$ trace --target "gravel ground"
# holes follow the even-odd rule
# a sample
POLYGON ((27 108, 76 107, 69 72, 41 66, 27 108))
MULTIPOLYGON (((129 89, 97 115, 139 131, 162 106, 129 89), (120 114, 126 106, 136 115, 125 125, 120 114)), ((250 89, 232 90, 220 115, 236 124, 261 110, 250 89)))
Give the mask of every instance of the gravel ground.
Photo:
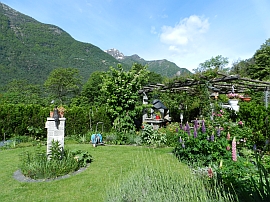
POLYGON ((37 180, 29 178, 30 177, 25 177, 21 172, 20 170, 15 171, 13 175, 14 179, 15 179, 21 182, 46 182, 51 181, 64 179, 72 176, 82 172, 87 169, 87 166, 88 168, 90 164, 89 164, 85 167, 81 168, 77 171, 76 171, 73 173, 62 176, 52 179, 37 179, 37 180))

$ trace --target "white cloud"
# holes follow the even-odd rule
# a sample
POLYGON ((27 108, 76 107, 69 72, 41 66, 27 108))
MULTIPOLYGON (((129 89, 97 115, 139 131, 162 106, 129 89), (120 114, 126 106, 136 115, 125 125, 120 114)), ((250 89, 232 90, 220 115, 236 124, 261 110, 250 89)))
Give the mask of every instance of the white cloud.
POLYGON ((171 46, 170 48, 171 50, 173 45, 174 49, 178 49, 180 46, 184 46, 189 45, 194 42, 201 37, 201 35, 208 31, 209 25, 208 19, 204 19, 203 17, 195 16, 197 15, 193 15, 188 18, 185 18, 175 25, 175 27, 167 26, 163 26, 162 28, 162 32, 160 36, 160 38, 161 42, 167 44, 171 46))

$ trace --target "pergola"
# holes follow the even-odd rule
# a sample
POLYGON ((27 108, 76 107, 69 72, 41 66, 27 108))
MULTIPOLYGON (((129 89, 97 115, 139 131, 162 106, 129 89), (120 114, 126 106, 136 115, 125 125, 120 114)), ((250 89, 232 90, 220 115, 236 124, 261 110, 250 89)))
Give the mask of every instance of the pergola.
POLYGON ((238 75, 225 75, 219 72, 216 77, 206 76, 202 75, 197 79, 187 78, 181 81, 176 81, 167 85, 158 83, 145 86, 138 92, 146 94, 155 90, 162 92, 167 92, 176 93, 181 91, 185 91, 191 94, 195 94, 196 90, 195 88, 199 85, 206 85, 210 93, 208 94, 215 96, 218 94, 226 94, 230 93, 234 91, 233 93, 238 93, 242 94, 246 93, 251 90, 255 92, 264 92, 265 99, 264 100, 266 109, 268 106, 269 92, 270 86, 270 82, 266 81, 255 80, 247 78, 241 77, 238 75))
POLYGON ((183 81, 176 81, 173 83, 168 85, 162 84, 156 83, 158 84, 151 84, 143 87, 139 92, 140 93, 144 92, 146 93, 151 92, 155 90, 158 90, 162 92, 171 91, 169 92, 186 91, 193 92, 195 87, 202 84, 207 84, 208 88, 213 91, 215 92, 219 92, 221 94, 225 94, 229 93, 232 89, 233 86, 236 93, 244 93, 251 89, 255 91, 266 91, 268 90, 270 86, 270 82, 264 81, 254 80, 247 78, 240 77, 239 75, 225 75, 220 73, 219 72, 218 77, 213 78, 209 78, 202 76, 201 75, 200 79, 195 79, 187 78, 183 81))

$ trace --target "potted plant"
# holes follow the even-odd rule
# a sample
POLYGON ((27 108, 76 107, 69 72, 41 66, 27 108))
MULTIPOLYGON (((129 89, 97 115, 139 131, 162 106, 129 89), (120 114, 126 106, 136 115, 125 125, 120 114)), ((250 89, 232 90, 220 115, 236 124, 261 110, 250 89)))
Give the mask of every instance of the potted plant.
POLYGON ((158 109, 155 113, 156 114, 156 118, 158 121, 161 117, 161 114, 159 110, 158 109))
POLYGON ((228 94, 227 95, 228 99, 229 97, 229 104, 232 105, 237 105, 238 104, 238 100, 241 96, 239 94, 235 93, 230 93, 228 94))
POLYGON ((62 119, 64 116, 64 112, 67 110, 62 106, 61 105, 58 109, 60 116, 62 119))
POLYGON ((239 108, 238 101, 239 103, 239 98, 241 98, 241 95, 240 95, 236 93, 232 92, 228 94, 227 95, 228 99, 229 97, 229 101, 228 101, 231 107, 234 111, 238 112, 240 107, 239 108))
POLYGON ((249 102, 251 99, 251 98, 248 94, 243 94, 245 95, 240 97, 240 99, 243 101, 249 102))

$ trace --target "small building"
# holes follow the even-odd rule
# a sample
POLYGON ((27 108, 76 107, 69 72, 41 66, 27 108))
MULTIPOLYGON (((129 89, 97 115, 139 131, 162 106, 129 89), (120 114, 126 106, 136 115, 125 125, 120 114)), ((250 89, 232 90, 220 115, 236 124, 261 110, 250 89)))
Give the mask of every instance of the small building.
POLYGON ((152 125, 154 129, 158 129, 160 127, 164 125, 166 125, 167 122, 171 121, 171 117, 169 115, 169 110, 159 99, 155 99, 152 103, 153 104, 152 108, 146 108, 144 111, 143 118, 143 122, 146 123, 150 124, 152 125))

